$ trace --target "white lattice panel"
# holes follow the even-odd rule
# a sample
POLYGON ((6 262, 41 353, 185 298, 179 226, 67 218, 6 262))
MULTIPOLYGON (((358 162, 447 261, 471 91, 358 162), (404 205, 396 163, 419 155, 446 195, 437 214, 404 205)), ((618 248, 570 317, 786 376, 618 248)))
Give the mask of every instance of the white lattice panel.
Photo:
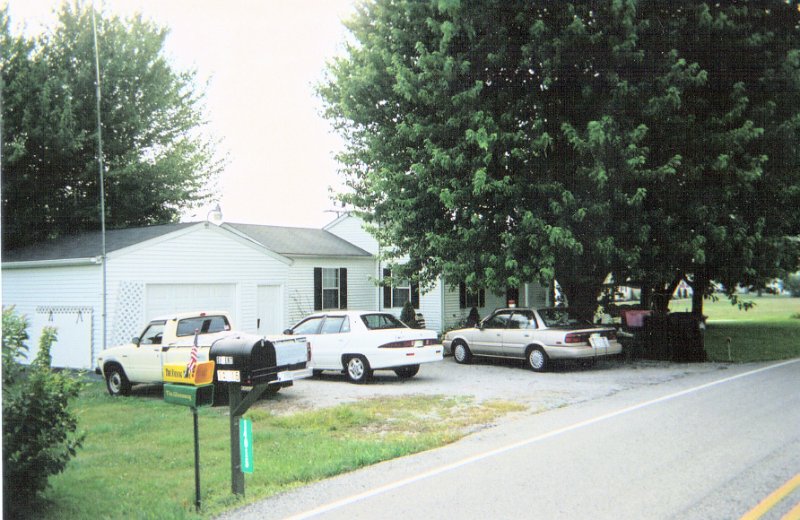
POLYGON ((141 328, 144 320, 144 283, 140 282, 122 281, 119 286, 114 316, 114 322, 110 336, 110 340, 109 346, 119 345, 129 342, 131 338, 141 332, 141 328))

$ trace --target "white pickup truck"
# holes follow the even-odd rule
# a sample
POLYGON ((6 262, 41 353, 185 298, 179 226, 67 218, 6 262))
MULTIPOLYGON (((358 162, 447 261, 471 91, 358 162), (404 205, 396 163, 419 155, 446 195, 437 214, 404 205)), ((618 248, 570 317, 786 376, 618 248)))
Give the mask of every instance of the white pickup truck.
MULTIPOLYGON (((240 333, 232 331, 230 316, 226 312, 210 311, 177 314, 151 320, 142 333, 128 344, 107 349, 98 358, 95 372, 104 377, 108 391, 112 396, 129 395, 133 383, 154 384, 163 383, 163 365, 188 365, 197 330, 198 362, 209 361, 210 348, 218 340, 235 336, 240 333)), ((295 338, 288 336, 265 337, 278 351, 288 354, 292 366, 305 366, 310 358, 310 346, 304 338, 295 338)), ((277 381, 270 383, 269 390, 276 391, 282 387, 291 386, 294 380, 311 376, 313 371, 308 368, 279 372, 277 381)))

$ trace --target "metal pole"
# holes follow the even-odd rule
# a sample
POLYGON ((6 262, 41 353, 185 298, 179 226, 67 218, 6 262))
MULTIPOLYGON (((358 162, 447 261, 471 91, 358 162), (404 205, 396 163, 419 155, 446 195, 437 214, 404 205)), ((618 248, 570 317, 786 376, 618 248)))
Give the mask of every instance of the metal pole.
POLYGON ((107 277, 106 256, 105 209, 104 169, 102 139, 101 114, 101 92, 98 43, 94 6, 92 1, 92 27, 93 31, 96 77, 96 104, 99 178, 100 204, 101 242, 102 276, 102 316, 103 328, 102 332, 103 350, 107 348, 107 277))
POLYGON ((194 431, 195 477, 195 492, 196 496, 195 503, 197 512, 200 512, 201 508, 200 474, 199 451, 199 438, 198 415, 196 407, 192 407, 194 431))

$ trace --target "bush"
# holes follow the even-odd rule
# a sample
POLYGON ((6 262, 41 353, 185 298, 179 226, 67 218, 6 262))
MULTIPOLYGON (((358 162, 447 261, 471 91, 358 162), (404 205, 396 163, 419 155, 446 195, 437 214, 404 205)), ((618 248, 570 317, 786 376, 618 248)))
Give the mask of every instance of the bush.
POLYGON ((404 305, 401 313, 400 320, 407 325, 412 328, 418 328, 415 310, 413 306, 410 301, 406 301, 404 305))
POLYGON ((800 297, 800 272, 797 273, 789 274, 784 282, 784 289, 790 292, 791 296, 796 297, 800 297))
POLYGON ((60 473, 81 444, 84 436, 76 433, 77 419, 68 408, 69 399, 76 397, 84 384, 70 373, 52 371, 50 349, 56 338, 56 330, 48 326, 43 330, 38 353, 30 366, 22 365, 18 359, 29 351, 26 345, 28 323, 26 317, 18 316, 12 307, 3 309, 2 323, 3 331, 2 345, 3 437, 3 482, 4 512, 11 517, 18 516, 31 506, 31 501, 46 488, 49 476, 60 473))

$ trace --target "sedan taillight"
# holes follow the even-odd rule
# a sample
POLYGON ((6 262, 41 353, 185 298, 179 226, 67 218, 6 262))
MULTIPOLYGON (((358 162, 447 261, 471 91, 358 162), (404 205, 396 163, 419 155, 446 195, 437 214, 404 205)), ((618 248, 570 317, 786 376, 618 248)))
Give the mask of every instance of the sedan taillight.
POLYGON ((377 348, 412 348, 438 344, 438 341, 435 339, 417 339, 415 340, 407 340, 392 342, 380 346, 377 348))
POLYGON ((312 347, 310 342, 308 342, 306 343, 307 349, 307 362, 311 362, 312 358, 312 347))
POLYGON ((565 337, 564 343, 572 345, 577 344, 584 343, 588 343, 589 339, 589 335, 584 333, 568 333, 565 337))

